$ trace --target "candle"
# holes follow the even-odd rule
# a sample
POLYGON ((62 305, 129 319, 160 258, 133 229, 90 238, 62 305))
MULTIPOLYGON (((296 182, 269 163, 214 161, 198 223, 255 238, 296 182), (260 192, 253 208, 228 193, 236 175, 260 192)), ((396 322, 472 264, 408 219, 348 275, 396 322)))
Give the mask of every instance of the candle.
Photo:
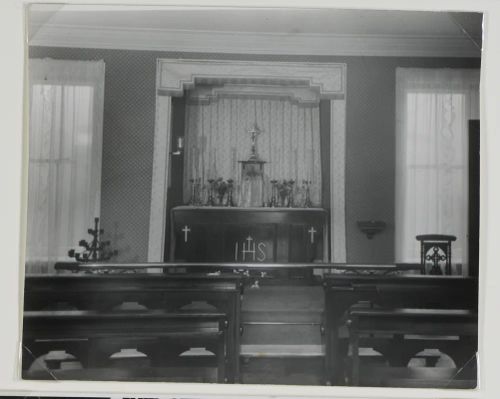
POLYGON ((232 152, 231 167, 232 170, 231 171, 232 174, 236 174, 237 163, 236 158, 236 148, 234 147, 232 147, 231 152, 232 152))
MULTIPOLYGON (((268 148, 268 160, 269 172, 268 170, 269 175, 273 178, 275 178, 275 173, 274 171, 276 162, 273 158, 272 145, 272 131, 270 121, 267 125, 268 148)), ((263 104, 265 107, 266 111, 270 109, 270 104, 267 100, 263 100, 263 104)))
POLYGON ((100 215, 100 200, 99 195, 96 195, 95 201, 94 204, 94 217, 99 217, 100 215))
POLYGON ((313 151, 314 150, 310 149, 308 151, 310 157, 310 161, 309 180, 312 182, 314 175, 314 156, 313 151))
POLYGON ((212 161, 213 164, 211 168, 212 178, 216 179, 218 177, 217 174, 216 157, 216 153, 215 148, 213 148, 211 157, 212 161))
POLYGON ((212 150, 210 147, 208 150, 208 168, 207 177, 208 179, 212 178, 212 169, 211 171, 212 165, 211 160, 212 150))
POLYGON ((203 137, 201 137, 201 157, 199 157, 200 159, 201 164, 202 184, 205 184, 205 162, 204 164, 205 156, 205 151, 206 145, 205 147, 205 142, 203 139, 203 137))
POLYGON ((298 180, 298 152, 297 148, 295 149, 294 150, 294 155, 295 173, 295 182, 299 181, 298 180))
POLYGON ((198 167, 197 152, 197 148, 198 147, 194 146, 191 151, 191 158, 192 156, 191 162, 192 166, 191 168, 191 172, 193 179, 196 179, 198 176, 198 167))

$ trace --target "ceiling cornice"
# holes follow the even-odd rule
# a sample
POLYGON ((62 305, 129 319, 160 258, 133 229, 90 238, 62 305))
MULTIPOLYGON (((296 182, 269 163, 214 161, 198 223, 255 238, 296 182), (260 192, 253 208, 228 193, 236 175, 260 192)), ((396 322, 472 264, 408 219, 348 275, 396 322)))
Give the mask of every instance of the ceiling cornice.
POLYGON ((29 42, 30 46, 140 50, 183 52, 223 53, 311 55, 368 56, 433 57, 480 57, 481 53, 467 37, 434 36, 368 35, 312 34, 300 33, 287 34, 283 33, 264 33, 197 31, 158 29, 141 29, 81 26, 45 25, 32 28, 35 33, 29 42))

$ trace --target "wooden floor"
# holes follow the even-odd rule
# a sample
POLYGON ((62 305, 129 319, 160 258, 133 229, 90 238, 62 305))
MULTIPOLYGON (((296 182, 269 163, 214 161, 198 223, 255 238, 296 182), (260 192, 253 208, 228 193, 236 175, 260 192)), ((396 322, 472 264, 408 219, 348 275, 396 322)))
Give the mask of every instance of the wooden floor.
MULTIPOLYGON (((115 359, 110 369, 92 369, 82 370, 77 364, 65 363, 60 370, 47 373, 40 368, 33 373, 30 378, 43 379, 90 380, 170 382, 199 383, 217 383, 217 374, 214 367, 182 367, 174 369, 166 369, 150 368, 147 358, 131 358, 115 359)), ((363 386, 439 388, 472 389, 476 387, 476 369, 459 370, 448 367, 437 367, 387 368, 381 367, 376 357, 371 357, 369 362, 367 357, 363 362, 361 384, 363 386)), ((292 358, 277 358, 249 357, 243 356, 241 363, 241 384, 304 385, 315 386, 324 384, 323 377, 323 358, 319 356, 292 358)))
MULTIPOLYGON (((212 367, 196 367, 176 368, 175 372, 167 369, 151 369, 147 358, 130 358, 116 359, 109 369, 82 369, 78 363, 66 362, 61 365, 61 369, 47 373, 41 365, 35 366, 30 375, 26 375, 25 378, 46 379, 91 380, 138 381, 160 381, 206 383, 215 383, 217 377, 216 370, 212 367)), ((307 385, 322 385, 323 357, 281 358, 269 358, 243 357, 241 364, 241 383, 246 384, 307 385)))
POLYGON ((242 373, 242 383, 248 384, 305 385, 322 385, 323 361, 323 357, 280 358, 259 358, 254 357, 250 358, 243 358, 241 369, 242 373))

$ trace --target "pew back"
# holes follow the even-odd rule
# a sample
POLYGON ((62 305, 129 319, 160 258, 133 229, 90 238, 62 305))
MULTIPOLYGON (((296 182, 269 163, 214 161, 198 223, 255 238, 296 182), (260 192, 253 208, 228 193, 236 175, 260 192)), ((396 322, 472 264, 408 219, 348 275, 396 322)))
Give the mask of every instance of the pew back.
MULTIPOLYGON (((23 318, 23 378, 37 378, 37 374, 32 374, 27 370, 34 360, 48 351, 63 350, 76 356, 86 369, 105 368, 109 366, 110 356, 124 348, 134 347, 148 355, 153 366, 163 366, 178 364, 179 348, 201 346, 211 349, 216 357, 217 376, 218 382, 225 382, 225 351, 227 340, 227 317, 224 313, 196 312, 168 313, 162 311, 106 313, 93 311, 26 311, 23 318)), ((108 375, 103 372, 100 379, 107 379, 108 375)))
POLYGON ((241 276, 234 274, 187 274, 109 273, 91 274, 73 273, 71 274, 39 275, 27 275, 25 281, 24 310, 28 311, 54 309, 90 310, 102 312, 110 312, 116 307, 127 302, 136 302, 150 310, 165 310, 171 312, 179 312, 183 306, 196 302, 205 302, 213 307, 215 312, 220 312, 226 315, 228 323, 227 358, 228 380, 233 383, 239 379, 240 318, 241 298, 243 286, 241 276))
POLYGON ((328 384, 342 384, 345 373, 343 359, 347 353, 346 341, 341 344, 339 329, 343 323, 343 317, 352 305, 362 302, 368 303, 372 306, 379 306, 386 309, 399 308, 440 309, 465 309, 477 314, 478 298, 478 284, 477 279, 457 276, 405 275, 378 276, 374 275, 345 275, 333 274, 324 276, 323 284, 325 293, 325 379, 328 384))

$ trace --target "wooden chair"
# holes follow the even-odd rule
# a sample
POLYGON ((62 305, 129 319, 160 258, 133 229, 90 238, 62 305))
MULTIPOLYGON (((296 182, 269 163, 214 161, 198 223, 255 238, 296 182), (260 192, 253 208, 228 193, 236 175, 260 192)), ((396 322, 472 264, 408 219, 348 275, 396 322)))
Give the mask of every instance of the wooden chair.
POLYGON ((451 258, 452 254, 451 249, 451 243, 456 240, 456 237, 452 235, 434 234, 427 234, 423 235, 417 235, 416 238, 421 244, 421 256, 422 274, 441 275, 445 274, 447 275, 451 275, 451 258))

